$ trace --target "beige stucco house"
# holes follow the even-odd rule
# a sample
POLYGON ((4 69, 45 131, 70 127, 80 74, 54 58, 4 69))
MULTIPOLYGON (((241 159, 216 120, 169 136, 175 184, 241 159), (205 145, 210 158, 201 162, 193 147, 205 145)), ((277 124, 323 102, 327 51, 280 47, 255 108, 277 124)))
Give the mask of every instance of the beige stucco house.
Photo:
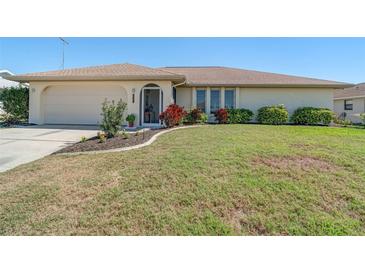
POLYGON ((349 119, 354 123, 361 123, 360 114, 365 112, 365 83, 357 85, 353 87, 347 88, 343 90, 337 90, 334 94, 334 110, 338 116, 349 119))
POLYGON ((174 102, 188 110, 198 107, 210 115, 219 108, 247 108, 255 112, 264 105, 284 104, 291 115, 296 108, 305 106, 322 107, 333 109, 333 95, 335 91, 352 86, 351 84, 339 82, 232 68, 224 67, 174 67, 152 68, 130 64, 116 64, 111 65, 69 69, 12 76, 7 79, 30 83, 30 107, 29 122, 37 124, 96 124, 100 122, 101 103, 106 99, 116 101, 121 99, 128 103, 128 113, 133 113, 137 115, 137 124, 147 126, 159 125, 158 115, 169 105, 174 102))

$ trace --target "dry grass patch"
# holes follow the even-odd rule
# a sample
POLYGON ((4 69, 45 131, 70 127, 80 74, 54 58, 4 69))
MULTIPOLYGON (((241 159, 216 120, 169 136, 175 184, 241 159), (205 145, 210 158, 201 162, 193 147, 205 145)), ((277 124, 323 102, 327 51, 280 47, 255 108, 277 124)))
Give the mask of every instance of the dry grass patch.
POLYGON ((252 165, 264 165, 274 170, 298 171, 307 172, 313 171, 322 172, 333 172, 341 168, 334 164, 329 162, 322 159, 311 157, 297 155, 299 156, 288 156, 268 157, 270 158, 264 157, 257 157, 252 160, 252 165))

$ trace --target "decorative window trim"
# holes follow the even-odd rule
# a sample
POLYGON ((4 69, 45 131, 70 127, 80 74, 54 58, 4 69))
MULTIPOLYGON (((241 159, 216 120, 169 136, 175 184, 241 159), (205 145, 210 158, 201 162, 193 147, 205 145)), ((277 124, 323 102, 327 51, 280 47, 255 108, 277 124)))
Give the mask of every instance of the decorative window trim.
POLYGON ((353 110, 353 100, 351 99, 347 99, 349 100, 344 100, 344 110, 353 110))
POLYGON ((200 89, 196 89, 196 108, 198 108, 199 104, 198 100, 198 96, 199 92, 204 91, 204 109, 200 109, 204 112, 206 112, 207 98, 207 89, 203 88, 198 88, 200 89))
POLYGON ((226 92, 228 91, 232 91, 233 97, 232 107, 233 109, 236 108, 236 89, 234 88, 225 88, 224 91, 224 108, 227 108, 226 92))
POLYGON ((219 111, 220 106, 221 94, 220 89, 216 88, 211 88, 210 93, 210 108, 209 112, 210 114, 214 114, 218 109, 219 111), (216 110, 212 110, 212 93, 215 93, 213 92, 217 92, 218 96, 218 108, 216 110))

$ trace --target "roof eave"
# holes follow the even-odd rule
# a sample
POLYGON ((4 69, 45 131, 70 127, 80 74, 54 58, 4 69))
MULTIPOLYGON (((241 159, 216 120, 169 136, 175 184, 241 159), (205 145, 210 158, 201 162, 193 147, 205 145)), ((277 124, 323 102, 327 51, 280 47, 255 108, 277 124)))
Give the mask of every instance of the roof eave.
POLYGON ((334 100, 339 100, 350 99, 365 98, 365 95, 358 95, 356 96, 346 96, 338 97, 334 97, 334 100))
POLYGON ((178 81, 185 80, 185 77, 176 75, 176 76, 167 75, 165 76, 138 76, 132 75, 130 76, 9 76, 4 78, 8 80, 20 82, 28 82, 51 81, 119 81, 117 80, 130 81, 137 80, 141 81, 145 80, 178 81))
POLYGON ((221 86, 228 87, 257 87, 268 88, 272 87, 285 88, 294 88, 292 87, 299 88, 325 88, 342 89, 352 87, 355 85, 347 83, 339 84, 279 84, 275 83, 265 84, 253 84, 231 83, 213 83, 215 84, 207 83, 196 83, 190 82, 185 85, 191 87, 223 87, 221 86))

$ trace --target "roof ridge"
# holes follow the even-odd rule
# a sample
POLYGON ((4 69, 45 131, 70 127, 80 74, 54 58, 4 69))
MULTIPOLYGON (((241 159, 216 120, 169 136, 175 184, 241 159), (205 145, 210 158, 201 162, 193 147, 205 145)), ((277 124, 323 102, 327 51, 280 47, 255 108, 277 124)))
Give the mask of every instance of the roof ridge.
POLYGON ((304 76, 296 75, 281 73, 277 73, 265 71, 261 71, 250 69, 239 68, 223 66, 196 66, 198 67, 190 66, 180 66, 175 67, 165 67, 168 68, 222 68, 235 71, 241 71, 252 72, 262 74, 262 73, 272 75, 278 76, 295 77, 303 79, 319 81, 332 82, 333 84, 333 82, 341 84, 348 84, 350 83, 340 81, 336 81, 324 79, 317 78, 304 76))
POLYGON ((54 70, 42 71, 32 72, 24 74, 19 74, 22 75, 27 75, 37 73, 49 73, 65 71, 70 71, 84 69, 92 69, 105 68, 115 66, 121 66, 126 65, 148 69, 162 71, 173 75, 177 75, 181 76, 180 74, 172 73, 174 72, 165 71, 155 68, 144 66, 136 64, 132 64, 127 62, 123 63, 118 63, 102 65, 96 65, 83 67, 79 67, 60 69, 54 70))
POLYGON ((263 73, 280 76, 286 76, 293 77, 302 78, 310 80, 317 80, 322 81, 335 82, 345 84, 347 84, 347 82, 335 81, 319 78, 310 77, 297 75, 281 73, 277 73, 265 71, 261 71, 250 69, 246 69, 230 67, 224 67, 226 68, 234 70, 241 70, 246 71, 259 73, 263 73))
POLYGON ((30 74, 39 73, 49 73, 65 71, 75 70, 82 69, 86 69, 101 68, 111 66, 119 65, 130 64, 128 63, 115 63, 115 64, 97 65, 88 66, 80 67, 76 67, 61 69, 55 70, 43 71, 39 71, 23 74, 19 74, 25 76, 30 74))
POLYGON ((157 68, 150 67, 137 64, 127 63, 129 62, 126 62, 122 63, 117 63, 100 65, 96 65, 80 67, 77 67, 62 69, 57 70, 41 71, 22 74, 16 75, 19 76, 25 76, 32 75, 36 73, 54 73, 71 71, 80 70, 97 69, 101 69, 116 66, 120 66, 127 65, 141 68, 142 69, 148 69, 163 72, 169 75, 183 76, 183 75, 168 71, 157 68))
POLYGON ((184 76, 185 78, 185 75, 172 72, 165 70, 161 68, 153 68, 160 71, 166 72, 170 74, 172 74, 178 76, 184 76))
POLYGON ((164 68, 224 68, 224 66, 164 66, 166 67, 161 67, 164 68))

